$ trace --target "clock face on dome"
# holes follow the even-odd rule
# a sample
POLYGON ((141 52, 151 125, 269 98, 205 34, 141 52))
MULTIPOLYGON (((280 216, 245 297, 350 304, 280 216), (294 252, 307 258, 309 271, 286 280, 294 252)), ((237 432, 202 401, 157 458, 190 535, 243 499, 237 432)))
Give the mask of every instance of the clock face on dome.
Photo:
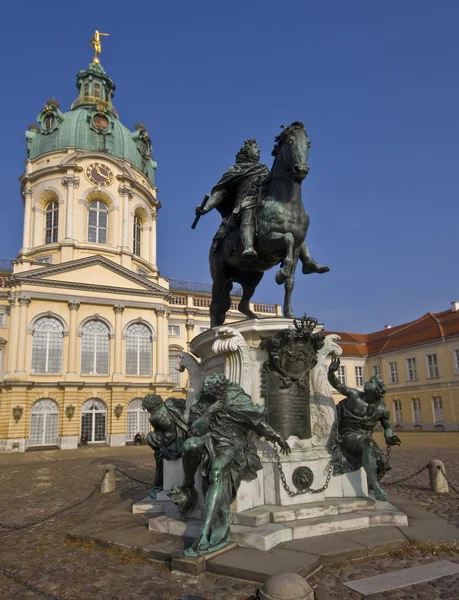
POLYGON ((105 187, 110 185, 113 183, 114 177, 113 173, 110 168, 102 163, 95 162, 97 163, 92 163, 87 166, 85 172, 87 178, 92 184, 105 187))

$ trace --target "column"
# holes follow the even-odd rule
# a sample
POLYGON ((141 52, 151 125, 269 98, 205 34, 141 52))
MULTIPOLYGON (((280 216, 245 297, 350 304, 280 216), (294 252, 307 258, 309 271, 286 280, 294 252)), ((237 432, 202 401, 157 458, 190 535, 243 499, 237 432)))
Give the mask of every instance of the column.
POLYGON ((113 308, 115 315, 115 357, 114 374, 113 378, 119 379, 123 376, 122 369, 122 315, 125 309, 124 305, 120 304, 116 304, 113 308))
POLYGON ((24 205, 24 219, 23 234, 23 238, 22 253, 27 253, 30 248, 31 221, 32 211, 32 206, 33 188, 30 186, 25 186, 23 191, 24 205))
POLYGON ((120 185, 118 189, 119 196, 120 196, 123 202, 122 213, 122 245, 124 250, 130 250, 129 235, 129 201, 133 196, 132 190, 129 186, 125 185, 120 185))
POLYGON ((193 320, 188 318, 185 324, 186 329, 187 333, 187 343, 188 349, 193 337, 195 323, 193 320))
POLYGON ((17 375, 21 375, 25 377, 26 342, 27 340, 27 317, 28 307, 31 301, 30 297, 21 296, 18 298, 19 308, 19 322, 17 336, 16 374, 17 375))
POLYGON ((158 333, 157 352, 158 360, 157 362, 158 366, 156 378, 157 381, 165 381, 168 377, 168 356, 169 352, 168 347, 168 323, 166 313, 166 309, 161 307, 161 308, 154 309, 157 317, 158 333))
POLYGON ((66 217, 65 228, 65 240, 73 240, 73 226, 74 204, 74 189, 78 188, 80 181, 79 177, 72 174, 62 177, 62 184, 66 189, 66 206, 65 213, 66 217))
POLYGON ((150 250, 150 262, 152 266, 156 269, 157 267, 156 263, 157 257, 157 242, 156 235, 158 214, 156 208, 151 214, 151 227, 150 250))
POLYGON ((68 302, 69 312, 70 310, 69 327, 69 350, 66 380, 75 380, 77 376, 77 312, 80 306, 80 302, 72 300, 68 302))

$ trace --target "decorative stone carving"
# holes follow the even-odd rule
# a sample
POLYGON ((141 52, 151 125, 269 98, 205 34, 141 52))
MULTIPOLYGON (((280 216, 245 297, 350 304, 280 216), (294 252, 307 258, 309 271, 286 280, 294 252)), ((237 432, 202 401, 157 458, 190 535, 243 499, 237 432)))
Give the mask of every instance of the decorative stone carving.
POLYGON ((158 219, 158 215, 157 211, 152 211, 151 214, 151 218, 153 221, 157 221, 158 219))
POLYGON ((61 181, 63 186, 66 187, 72 187, 76 189, 78 188, 80 183, 80 179, 78 176, 72 175, 67 175, 63 177, 61 181))
POLYGON ((195 326, 195 322, 192 320, 187 320, 185 324, 186 330, 189 331, 193 331, 193 330, 195 326))
POLYGON ((162 318, 166 316, 166 312, 165 308, 162 307, 154 309, 155 310, 156 316, 162 318))
POLYGON ((292 327, 281 330, 271 337, 261 341, 260 348, 266 350, 269 356, 268 360, 263 364, 261 376, 261 395, 265 397, 269 424, 285 437, 296 436, 300 439, 311 439, 309 374, 317 362, 317 353, 324 344, 324 335, 321 331, 314 333, 318 320, 304 316, 300 319, 295 319, 292 327))
POLYGON ((243 336, 235 329, 224 325, 216 330, 216 339, 212 347, 213 354, 227 354, 225 373, 226 377, 231 381, 241 386, 245 392, 250 394, 252 389, 253 369, 253 363, 250 350, 243 336))
POLYGON ((313 446, 319 445, 323 446, 327 445, 330 435, 332 426, 336 418, 336 412, 335 403, 332 396, 332 388, 328 380, 328 360, 330 356, 337 357, 342 354, 342 349, 336 342, 340 340, 340 336, 336 334, 332 334, 325 337, 324 344, 322 348, 317 352, 317 363, 310 373, 310 409, 312 441, 313 446))
POLYGON ((190 385, 189 383, 190 391, 189 397, 187 400, 186 413, 188 417, 189 406, 192 399, 199 389, 201 389, 203 378, 203 373, 202 366, 194 356, 188 353, 185 352, 178 354, 178 360, 175 366, 175 369, 180 372, 188 371, 189 375, 190 385))
POLYGON ((73 301, 68 301, 68 306, 70 311, 76 311, 78 310, 80 306, 80 302, 79 301, 75 301, 71 300, 73 301))
POLYGON ((33 194, 33 187, 31 186, 25 186, 23 189, 23 196, 32 196, 33 194))
POLYGON ((25 306, 27 307, 30 303, 31 302, 31 298, 29 297, 21 296, 18 298, 18 302, 20 307, 25 306))
POLYGON ((128 196, 128 197, 130 200, 133 196, 133 192, 131 188, 129 186, 125 185, 120 185, 118 188, 118 193, 121 197, 128 196))
POLYGON ((121 314, 124 312, 125 308, 125 306, 120 304, 117 304, 113 306, 113 311, 114 309, 115 314, 121 314))

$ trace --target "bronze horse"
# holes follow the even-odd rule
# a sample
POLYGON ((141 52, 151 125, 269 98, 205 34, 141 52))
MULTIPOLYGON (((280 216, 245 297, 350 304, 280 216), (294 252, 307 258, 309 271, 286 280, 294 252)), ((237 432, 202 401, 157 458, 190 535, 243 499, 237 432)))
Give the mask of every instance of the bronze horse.
POLYGON ((275 158, 270 172, 261 186, 256 215, 257 226, 255 248, 259 257, 251 263, 241 259, 242 249, 238 229, 231 230, 220 242, 218 247, 212 246, 209 257, 211 274, 213 281, 210 311, 212 327, 222 325, 231 304, 230 295, 234 281, 242 286, 242 297, 238 307, 240 312, 250 318, 258 318, 250 309, 250 301, 265 272, 280 263, 280 268, 275 275, 276 283, 285 285, 284 316, 290 318, 294 317, 291 304, 291 296, 294 285, 294 277, 298 259, 303 264, 302 271, 306 274, 315 272, 322 273, 329 271, 329 267, 318 265, 311 257, 305 241, 310 219, 303 206, 301 195, 301 185, 308 173, 308 154, 310 142, 303 124, 299 122, 294 122, 283 130, 276 138, 272 154, 275 158))

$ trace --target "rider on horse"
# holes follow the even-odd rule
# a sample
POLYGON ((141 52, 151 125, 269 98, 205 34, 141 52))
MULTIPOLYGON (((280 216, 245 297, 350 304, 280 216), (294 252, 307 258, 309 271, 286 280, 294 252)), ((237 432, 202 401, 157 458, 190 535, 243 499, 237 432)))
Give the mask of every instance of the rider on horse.
POLYGON ((243 247, 242 258, 248 261, 253 261, 257 259, 257 253, 254 248, 254 242, 256 227, 256 209, 261 183, 269 173, 268 166, 259 163, 260 157, 260 149, 255 139, 251 138, 246 140, 236 156, 236 163, 228 169, 212 190, 211 195, 204 207, 196 207, 196 215, 201 216, 216 207, 222 216, 223 220, 214 238, 212 247, 215 251, 227 233, 240 227, 240 236, 243 247))

